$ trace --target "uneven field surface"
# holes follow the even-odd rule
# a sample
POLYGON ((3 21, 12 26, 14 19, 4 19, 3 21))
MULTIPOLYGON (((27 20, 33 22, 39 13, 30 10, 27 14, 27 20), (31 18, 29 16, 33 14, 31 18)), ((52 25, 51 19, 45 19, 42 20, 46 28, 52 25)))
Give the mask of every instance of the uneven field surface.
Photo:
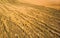
POLYGON ((0 0, 0 38, 60 38, 60 10, 57 10, 53 8, 42 6, 31 4, 20 2, 16 0, 7 0, 3 1, 5 0, 0 0))

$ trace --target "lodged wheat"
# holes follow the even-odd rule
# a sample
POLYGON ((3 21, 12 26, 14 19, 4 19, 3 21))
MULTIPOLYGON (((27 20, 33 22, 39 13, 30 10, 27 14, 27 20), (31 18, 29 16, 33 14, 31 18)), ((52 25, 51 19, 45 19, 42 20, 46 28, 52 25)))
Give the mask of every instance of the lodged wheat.
POLYGON ((20 2, 16 0, 0 0, 0 38, 60 38, 60 10, 56 10, 56 9, 43 6, 42 6, 31 4, 20 2))

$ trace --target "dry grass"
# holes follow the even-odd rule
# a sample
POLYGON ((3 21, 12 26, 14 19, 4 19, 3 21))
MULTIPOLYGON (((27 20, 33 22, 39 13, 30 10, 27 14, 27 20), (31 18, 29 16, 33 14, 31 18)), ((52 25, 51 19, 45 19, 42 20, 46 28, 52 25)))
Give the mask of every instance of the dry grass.
POLYGON ((5 0, 0 0, 0 38, 60 38, 60 10, 57 10, 53 8, 42 6, 32 4, 24 3, 20 2, 16 0, 17 1, 13 0, 8 0, 10 1, 7 0, 3 1, 5 0))

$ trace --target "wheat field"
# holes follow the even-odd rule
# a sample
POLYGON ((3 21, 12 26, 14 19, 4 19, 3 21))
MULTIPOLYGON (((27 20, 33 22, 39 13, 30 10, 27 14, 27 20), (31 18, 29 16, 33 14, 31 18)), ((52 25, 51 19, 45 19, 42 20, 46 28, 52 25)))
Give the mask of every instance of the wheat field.
POLYGON ((38 5, 27 3, 22 2, 17 0, 0 0, 0 38, 60 38, 60 10, 55 9, 50 7, 46 7, 42 5, 38 5))

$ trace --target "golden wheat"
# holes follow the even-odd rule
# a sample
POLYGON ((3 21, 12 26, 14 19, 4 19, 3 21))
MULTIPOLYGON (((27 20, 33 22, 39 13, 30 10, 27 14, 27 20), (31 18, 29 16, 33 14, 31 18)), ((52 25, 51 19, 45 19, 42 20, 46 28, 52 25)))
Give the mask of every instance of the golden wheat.
POLYGON ((60 38, 60 10, 58 10, 51 8, 43 6, 36 5, 25 3, 20 2, 16 0, 0 0, 0 38, 60 38))

